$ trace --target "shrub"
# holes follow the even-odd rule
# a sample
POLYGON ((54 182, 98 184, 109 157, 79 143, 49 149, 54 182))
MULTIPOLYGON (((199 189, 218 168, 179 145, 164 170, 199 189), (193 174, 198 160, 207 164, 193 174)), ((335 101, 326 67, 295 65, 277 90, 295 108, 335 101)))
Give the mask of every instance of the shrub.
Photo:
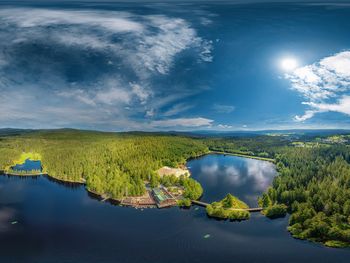
POLYGON ((273 219, 274 218, 284 217, 286 215, 287 211, 287 206, 283 204, 278 204, 270 206, 264 210, 264 214, 268 217, 273 219))

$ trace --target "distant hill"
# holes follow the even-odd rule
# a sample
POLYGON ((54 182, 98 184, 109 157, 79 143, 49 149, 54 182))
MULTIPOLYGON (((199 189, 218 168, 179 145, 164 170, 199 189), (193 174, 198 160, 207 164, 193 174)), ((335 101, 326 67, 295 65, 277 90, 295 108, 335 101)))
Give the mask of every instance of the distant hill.
POLYGON ((0 136, 8 136, 19 135, 34 132, 81 132, 110 133, 130 134, 141 135, 165 135, 163 134, 178 136, 203 137, 252 137, 264 135, 279 136, 285 135, 294 136, 322 136, 335 135, 350 134, 350 130, 340 129, 300 129, 278 130, 237 131, 217 131, 213 130, 183 131, 156 131, 152 132, 148 131, 140 131, 118 132, 106 132, 90 130, 84 130, 67 128, 57 129, 28 129, 6 128, 2 128, 0 131, 0 136))
POLYGON ((6 128, 2 128, 4 129, 0 129, 0 136, 9 136, 20 135, 26 133, 34 132, 36 130, 26 129, 22 129, 6 128))
POLYGON ((303 136, 301 135, 308 136, 325 136, 333 134, 350 134, 350 130, 342 129, 290 129, 286 130, 263 130, 251 131, 253 130, 247 131, 206 131, 208 130, 200 131, 193 131, 188 134, 195 134, 209 136, 242 137, 248 136, 271 135, 296 135, 303 136))

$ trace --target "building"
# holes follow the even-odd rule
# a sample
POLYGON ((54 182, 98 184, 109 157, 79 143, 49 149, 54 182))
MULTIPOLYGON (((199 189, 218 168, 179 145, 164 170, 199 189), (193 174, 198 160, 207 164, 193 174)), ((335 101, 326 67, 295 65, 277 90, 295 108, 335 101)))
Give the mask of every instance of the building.
POLYGON ((173 206, 177 204, 177 202, 175 198, 163 187, 159 187, 161 188, 153 188, 152 190, 152 194, 156 203, 158 208, 161 208, 173 206))

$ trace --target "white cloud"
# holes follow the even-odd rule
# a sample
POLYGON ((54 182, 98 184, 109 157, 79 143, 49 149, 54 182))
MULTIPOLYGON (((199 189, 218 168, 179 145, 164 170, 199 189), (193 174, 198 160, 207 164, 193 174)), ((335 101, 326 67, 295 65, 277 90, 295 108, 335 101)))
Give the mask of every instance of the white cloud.
POLYGON ((346 114, 350 116, 350 96, 346 96, 344 95, 338 100, 334 103, 315 103, 313 102, 305 103, 313 108, 318 110, 318 112, 324 112, 329 111, 338 112, 346 114))
POLYGON ((151 121, 152 126, 161 127, 194 127, 211 126, 214 121, 214 120, 209 119, 200 117, 196 118, 181 118, 162 120, 151 121))
POLYGON ((302 122, 313 117, 317 112, 318 114, 318 111, 314 110, 306 110, 308 111, 304 111, 306 112, 302 115, 301 116, 297 115, 294 117, 295 121, 302 122))
POLYGON ((230 129, 234 127, 232 125, 220 124, 217 126, 219 129, 230 129))
POLYGON ((206 41, 199 37, 198 38, 196 31, 184 20, 179 18, 171 19, 164 16, 159 15, 155 16, 148 16, 147 19, 150 22, 152 26, 157 28, 157 32, 145 35, 140 41, 137 50, 134 63, 138 62, 140 67, 145 67, 152 71, 156 71, 161 74, 167 74, 173 63, 175 56, 184 50, 190 47, 196 48, 200 48, 200 57, 203 61, 210 62, 211 52, 211 47, 210 42, 206 41))
POLYGON ((139 85, 132 83, 130 85, 132 89, 128 90, 121 87, 124 86, 116 79, 108 79, 103 82, 102 87, 104 88, 99 88, 77 89, 69 89, 57 92, 57 95, 67 98, 71 99, 75 99, 88 105, 93 106, 104 104, 117 106, 119 105, 130 104, 133 98, 138 98, 142 103, 146 101, 149 95, 147 92, 142 89, 139 85))
POLYGON ((162 115, 166 117, 173 116, 186 111, 194 107, 194 105, 190 105, 183 103, 180 103, 173 105, 170 109, 166 110, 162 115))
POLYGON ((121 102, 126 104, 130 103, 131 98, 129 93, 126 91, 122 89, 115 88, 111 88, 108 90, 99 91, 96 95, 96 100, 103 103, 113 105, 111 104, 116 104, 121 102))
POLYGON ((107 40, 96 36, 85 34, 81 34, 81 32, 74 32, 74 30, 70 31, 72 32, 63 32, 54 35, 55 40, 63 45, 70 46, 77 46, 94 49, 99 49, 101 50, 106 49, 113 48, 113 44, 112 44, 107 40))
POLYGON ((151 91, 148 90, 142 87, 138 84, 134 83, 130 83, 130 85, 132 89, 132 93, 136 95, 141 102, 141 104, 145 104, 146 103, 148 98, 152 95, 151 91))
MULTIPOLYGON (((191 106, 179 103, 180 100, 197 92, 179 83, 175 86, 163 86, 159 79, 170 73, 180 54, 184 54, 197 63, 210 62, 212 58, 212 42, 200 37, 194 27, 186 19, 161 15, 144 15, 115 11, 77 10, 28 8, 2 8, 0 12, 0 50, 0 93, 12 96, 0 96, 1 120, 5 123, 29 123, 72 126, 121 124, 129 123, 133 127, 145 127, 141 120, 138 126, 134 121, 142 116, 155 118, 157 114, 161 114, 167 109, 162 117, 169 117, 188 110, 191 106), (18 101, 15 106, 8 102, 13 100, 18 101), (183 53, 186 49, 193 52, 183 53), (31 67, 22 67, 29 63, 31 67), (26 111, 30 108, 31 112, 26 111)), ((169 119, 170 126, 176 125, 196 127, 210 123, 206 118, 169 119)), ((144 121, 154 129, 157 123, 144 121)), ((158 124, 163 125, 167 122, 161 120, 158 124)))
POLYGON ((320 61, 320 65, 321 65, 327 69, 327 70, 335 72, 337 76, 349 78, 350 76, 350 51, 346 51, 337 54, 333 56, 327 57, 320 61))
POLYGON ((235 109, 236 108, 232 105, 215 104, 214 104, 212 108, 214 108, 212 109, 219 113, 230 113, 234 111, 235 109))
POLYGON ((208 19, 210 18, 205 17, 201 17, 200 19, 200 23, 205 26, 207 26, 211 24, 212 24, 212 20, 208 19))
POLYGON ((295 121, 304 121, 313 117, 317 113, 332 111, 350 115, 350 111, 348 105, 349 101, 350 81, 350 51, 345 51, 322 59, 318 62, 304 67, 298 68, 290 74, 286 74, 286 78, 290 80, 292 84, 292 88, 300 93, 307 101, 303 102, 304 105, 308 105, 310 108, 301 116, 295 116, 295 121))
POLYGON ((76 89, 72 90, 66 90, 57 92, 57 95, 60 96, 67 98, 73 98, 79 101, 89 105, 94 106, 96 105, 96 103, 84 90, 80 89, 76 89))
POLYGON ((153 109, 149 109, 148 111, 147 109, 145 116, 148 117, 154 117, 155 115, 155 110, 153 109))
POLYGON ((6 9, 0 10, 0 20, 2 23, 11 24, 16 27, 16 31, 21 33, 21 37, 16 39, 22 42, 35 37, 41 37, 47 31, 47 37, 52 38, 61 44, 88 47, 92 48, 105 49, 116 54, 121 55, 143 76, 147 73, 143 69, 147 69, 152 72, 156 71, 161 74, 167 74, 173 63, 176 55, 188 48, 193 48, 198 49, 199 57, 206 62, 211 62, 211 52, 212 46, 210 41, 202 40, 188 22, 180 18, 171 18, 161 15, 140 16, 125 12, 81 11, 23 8, 19 9, 15 9, 6 9), (121 45, 113 41, 114 35, 123 33, 127 33, 131 36, 123 35, 123 38, 127 40, 131 39, 134 44, 121 45), (52 30, 51 26, 55 26, 55 30, 52 30), (64 26, 63 29, 56 26, 64 26), (101 30, 93 30, 94 27, 101 30))
POLYGON ((42 9, 26 8, 19 8, 5 9, 7 8, 0 10, 0 17, 6 22, 15 24, 19 27, 28 28, 50 26, 61 24, 62 25, 79 25, 91 27, 98 27, 106 29, 112 32, 120 32, 143 31, 143 25, 137 22, 130 20, 130 16, 128 13, 120 12, 75 11, 42 9))

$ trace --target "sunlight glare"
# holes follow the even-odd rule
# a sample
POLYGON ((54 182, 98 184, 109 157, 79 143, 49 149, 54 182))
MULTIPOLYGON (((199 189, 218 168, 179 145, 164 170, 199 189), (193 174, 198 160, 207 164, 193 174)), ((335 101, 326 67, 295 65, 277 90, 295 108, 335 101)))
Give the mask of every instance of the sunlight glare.
POLYGON ((296 67, 297 69, 298 64, 297 60, 295 58, 289 57, 290 58, 286 58, 282 59, 280 64, 282 69, 286 71, 291 71, 295 69, 296 67))

